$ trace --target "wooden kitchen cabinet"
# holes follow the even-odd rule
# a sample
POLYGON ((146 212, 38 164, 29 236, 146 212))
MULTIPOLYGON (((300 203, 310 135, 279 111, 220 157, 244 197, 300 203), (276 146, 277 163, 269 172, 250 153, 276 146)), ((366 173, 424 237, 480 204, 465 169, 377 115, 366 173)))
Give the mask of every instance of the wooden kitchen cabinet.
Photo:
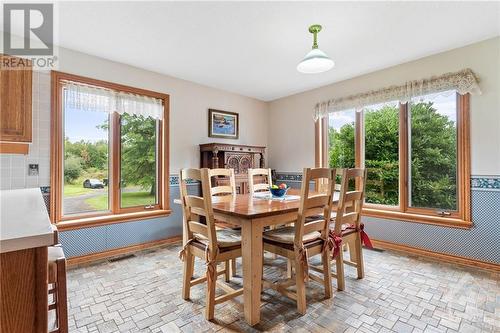
POLYGON ((1 59, 0 68, 0 140, 2 143, 8 142, 15 142, 28 143, 32 141, 32 69, 31 62, 25 59, 4 55, 0 55, 1 59))

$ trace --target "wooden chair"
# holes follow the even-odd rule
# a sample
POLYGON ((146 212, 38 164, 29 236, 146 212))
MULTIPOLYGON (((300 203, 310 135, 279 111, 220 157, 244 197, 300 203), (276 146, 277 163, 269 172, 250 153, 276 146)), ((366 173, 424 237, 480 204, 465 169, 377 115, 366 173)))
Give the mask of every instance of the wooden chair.
POLYGON ((185 244, 179 255, 184 262, 184 274, 182 292, 182 297, 187 300, 190 296, 190 287, 207 281, 206 306, 205 317, 209 320, 213 319, 215 305, 243 294, 243 288, 235 289, 224 283, 216 280, 218 276, 224 274, 227 282, 229 279, 229 269, 227 265, 222 271, 217 270, 217 264, 231 260, 241 256, 241 236, 239 230, 227 229, 216 230, 212 202, 210 187, 209 169, 182 169, 180 175, 180 187, 183 210, 183 218, 185 237, 185 244), (203 197, 188 195, 186 183, 188 179, 201 181, 203 197), (206 262, 206 276, 193 279, 194 257, 200 258, 206 262), (226 294, 216 297, 215 292, 216 283, 226 294), (199 216, 205 216, 206 224, 199 223, 199 216))
POLYGON ((264 286, 270 287, 297 301, 297 309, 303 315, 306 311, 306 302, 305 283, 310 278, 324 285, 326 298, 332 297, 330 257, 331 246, 328 236, 330 219, 325 217, 329 217, 332 211, 335 173, 335 169, 323 168, 310 169, 306 168, 303 173, 300 204, 297 221, 291 226, 276 229, 265 232, 263 237, 265 250, 285 257, 294 263, 295 275, 281 283, 271 283, 264 280, 264 286), (327 192, 309 196, 309 182, 317 179, 327 179, 330 186, 327 192), (323 278, 315 274, 309 274, 308 256, 322 255, 322 268, 314 270, 322 273, 323 278), (318 216, 319 212, 324 214, 320 218, 305 224, 306 218, 310 216, 318 216), (296 293, 286 289, 292 285, 296 285, 296 293))
POLYGON ((66 276, 66 260, 61 244, 48 247, 48 291, 51 301, 48 305, 48 311, 54 311, 55 314, 53 323, 49 323, 48 333, 68 333, 67 295, 66 276))
POLYGON ((224 185, 210 186, 210 191, 211 195, 236 195, 236 191, 235 178, 234 169, 216 168, 218 169, 209 169, 209 177, 212 182, 212 177, 227 177, 230 185, 224 185))
POLYGON ((362 250, 362 244, 364 239, 369 240, 363 230, 364 226, 361 222, 361 213, 364 200, 366 177, 366 169, 356 168, 358 169, 343 169, 342 174, 339 200, 334 219, 330 232, 330 237, 335 249, 333 256, 336 264, 336 272, 331 276, 337 279, 337 286, 338 290, 344 290, 345 286, 344 268, 344 264, 357 267, 357 275, 359 279, 364 278, 364 266, 362 250), (341 245, 348 245, 350 256, 350 261, 344 260, 341 245), (354 179, 357 186, 355 190, 349 191, 349 182, 354 179))
MULTIPOLYGON (((236 196, 236 191, 235 176, 234 169, 217 168, 215 169, 209 169, 210 188, 210 192, 212 196, 222 196, 229 195, 236 196), (218 183, 212 178, 218 178, 221 177, 225 177, 228 179, 229 185, 213 185, 218 183)), ((232 259, 230 262, 230 273, 232 277, 236 276, 237 271, 236 268, 236 259, 232 259)), ((225 223, 220 221, 216 221, 216 228, 229 228, 233 229, 234 227, 225 223)), ((225 265, 229 265, 229 261, 225 265)))
POLYGON ((255 192, 264 191, 269 191, 269 187, 273 186, 272 185, 272 182, 271 169, 268 169, 259 168, 255 169, 248 169, 248 182, 249 192, 252 197, 255 192), (254 183, 254 177, 257 176, 265 176, 267 181, 268 182, 260 183, 254 183))

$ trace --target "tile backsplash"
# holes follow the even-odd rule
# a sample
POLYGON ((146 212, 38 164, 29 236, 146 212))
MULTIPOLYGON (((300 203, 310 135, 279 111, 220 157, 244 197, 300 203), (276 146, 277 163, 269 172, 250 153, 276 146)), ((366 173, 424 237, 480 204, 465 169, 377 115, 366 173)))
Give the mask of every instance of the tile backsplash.
POLYGON ((13 189, 46 186, 50 186, 50 84, 50 73, 33 71, 32 90, 32 142, 30 145, 28 155, 8 154, 0 154, 0 189, 13 189), (39 164, 39 174, 35 176, 28 175, 28 164, 39 164))

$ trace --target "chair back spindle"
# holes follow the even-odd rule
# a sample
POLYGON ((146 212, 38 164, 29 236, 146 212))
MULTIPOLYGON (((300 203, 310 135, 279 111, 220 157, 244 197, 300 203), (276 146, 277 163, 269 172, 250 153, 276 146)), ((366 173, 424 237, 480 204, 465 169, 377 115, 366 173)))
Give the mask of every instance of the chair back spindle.
POLYGON ((189 240, 193 238, 193 233, 198 234, 208 239, 208 247, 211 257, 216 255, 217 240, 214 215, 212 207, 212 200, 209 171, 206 167, 201 169, 182 169, 180 173, 180 185, 181 197, 184 213, 184 230, 187 236, 184 240, 189 240), (187 183, 189 179, 200 181, 202 189, 202 197, 188 194, 187 189, 187 183), (199 222, 199 216, 205 216, 206 224, 199 222))
POLYGON ((328 236, 330 219, 333 203, 333 196, 335 188, 336 169, 324 168, 304 168, 301 189, 301 196, 298 217, 295 227, 295 237, 294 245, 301 248, 304 235, 315 231, 319 231, 325 240, 328 236), (326 191, 310 196, 310 181, 321 180, 326 191), (306 223, 305 222, 308 217, 317 216, 323 214, 320 219, 306 223))
POLYGON ((219 196, 222 195, 236 195, 235 174, 233 169, 215 168, 217 169, 208 169, 209 177, 210 181, 209 186, 210 184, 210 192, 212 196, 215 195, 219 196), (227 177, 229 181, 229 185, 223 185, 211 186, 214 177, 227 177))
POLYGON ((351 225, 358 229, 360 228, 361 218, 361 213, 364 201, 364 197, 367 171, 363 168, 354 168, 352 169, 343 169, 342 172, 339 201, 336 212, 335 225, 335 234, 339 235, 341 234, 343 225, 351 225), (354 180, 356 183, 355 190, 349 191, 349 183, 354 180))
POLYGON ((248 169, 248 184, 250 195, 252 195, 256 192, 263 191, 269 191, 269 189, 272 185, 272 180, 271 169, 259 168, 255 169, 248 169), (254 181, 254 177, 257 176, 265 176, 267 180, 263 183, 255 183, 254 181))

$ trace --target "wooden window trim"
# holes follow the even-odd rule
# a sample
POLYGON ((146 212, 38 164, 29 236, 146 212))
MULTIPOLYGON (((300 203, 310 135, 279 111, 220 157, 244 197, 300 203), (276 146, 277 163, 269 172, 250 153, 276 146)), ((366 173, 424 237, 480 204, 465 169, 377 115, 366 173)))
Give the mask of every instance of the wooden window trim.
MULTIPOLYGON (((408 104, 400 104, 399 119, 399 206, 389 206, 370 204, 366 204, 363 210, 363 216, 367 216, 407 222, 412 222, 437 225, 441 226, 468 229, 472 227, 471 215, 470 160, 470 94, 461 95, 457 94, 457 158, 458 210, 445 217, 436 215, 434 209, 416 208, 408 207, 408 179, 409 175, 408 160, 408 104)), ((316 166, 328 167, 328 143, 322 143, 328 140, 328 118, 325 117, 315 122, 315 156, 316 166)), ((363 167, 364 125, 362 112, 356 112, 355 135, 355 158, 357 167, 363 167)))
MULTIPOLYGON (((169 95, 142 89, 57 71, 51 71, 52 104, 51 120, 51 189, 50 214, 52 222, 58 224, 59 228, 64 230, 144 219, 170 215, 169 167, 169 95), (103 87, 114 90, 157 98, 163 100, 164 112, 158 131, 158 174, 158 204, 148 209, 142 206, 124 208, 120 208, 119 187, 119 177, 111 176, 112 186, 109 192, 110 198, 110 212, 79 214, 73 214, 69 216, 62 216, 62 203, 63 199, 62 184, 63 180, 62 175, 63 170, 62 163, 64 154, 63 149, 63 133, 62 84, 64 80, 103 87)), ((111 163, 111 175, 119 175, 120 171, 120 134, 117 125, 119 125, 119 117, 118 113, 112 113, 110 119, 113 124, 111 128, 111 142, 109 156, 111 163)))

